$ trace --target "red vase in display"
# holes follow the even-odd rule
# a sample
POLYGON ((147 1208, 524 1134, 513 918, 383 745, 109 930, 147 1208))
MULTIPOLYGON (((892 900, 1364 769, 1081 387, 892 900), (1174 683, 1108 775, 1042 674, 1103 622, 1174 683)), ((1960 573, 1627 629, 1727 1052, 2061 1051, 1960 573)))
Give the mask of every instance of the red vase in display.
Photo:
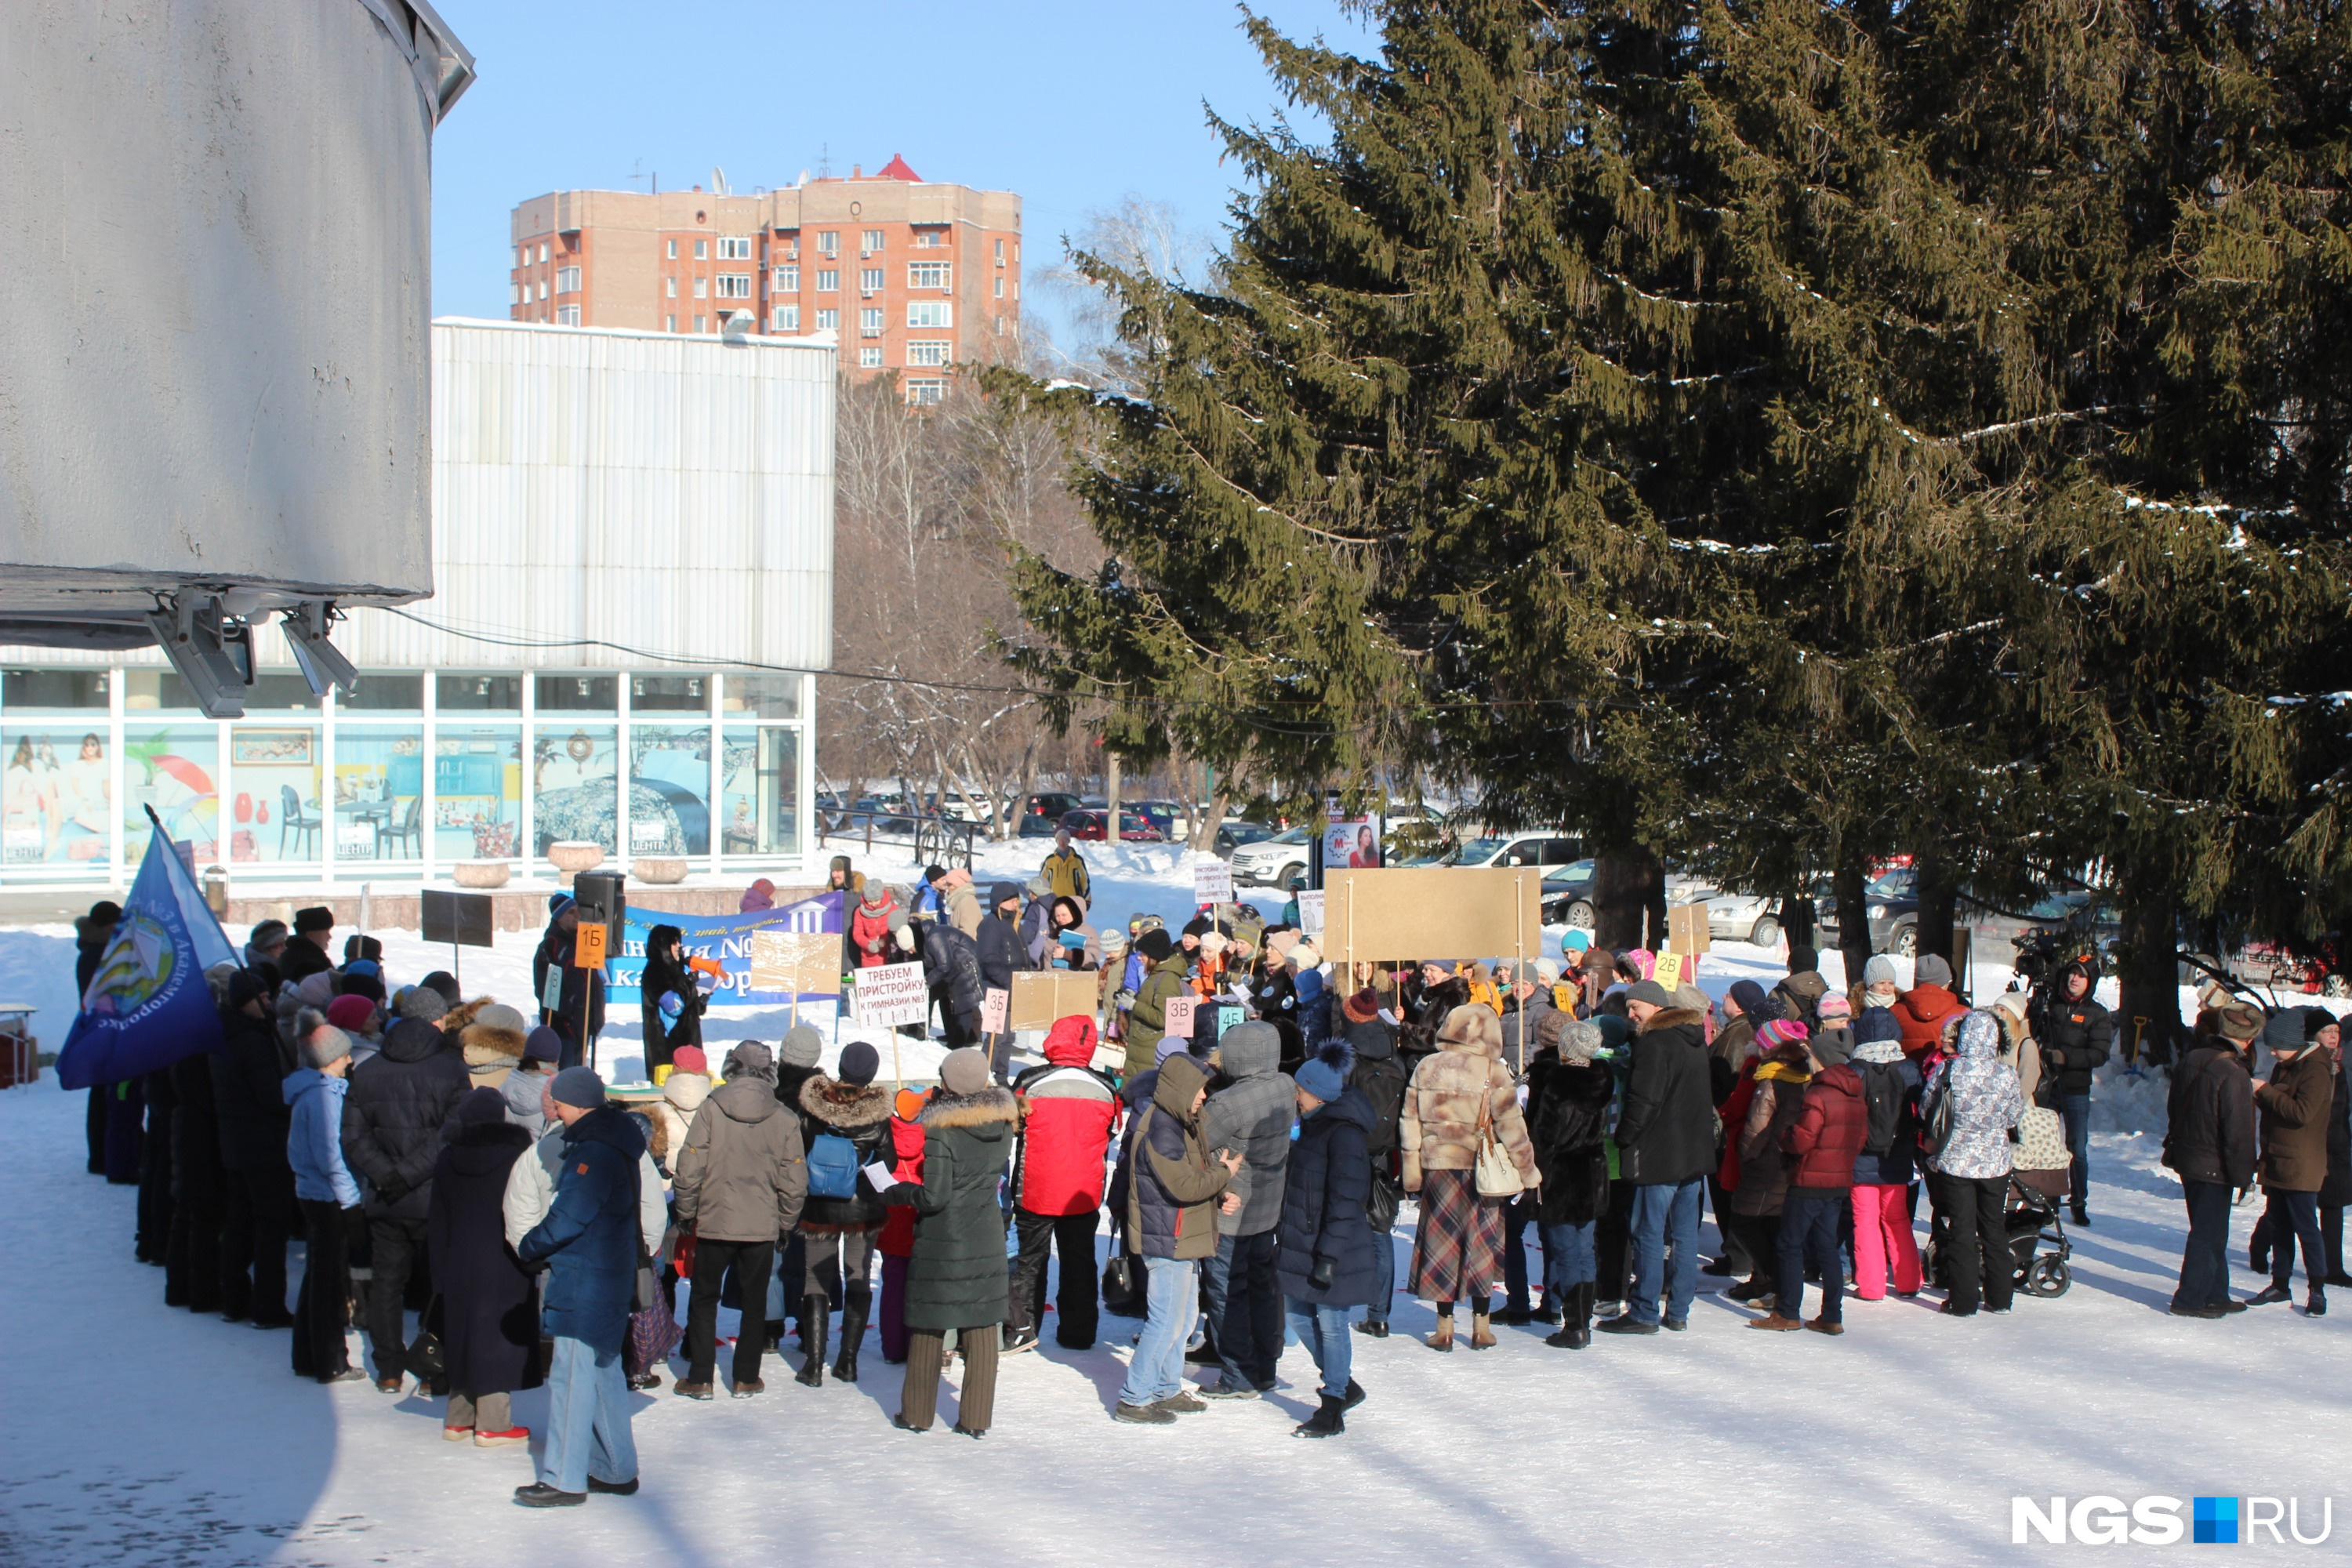
POLYGON ((249 793, 240 792, 236 798, 234 807, 234 817, 237 823, 246 823, 252 820, 253 802, 249 793))

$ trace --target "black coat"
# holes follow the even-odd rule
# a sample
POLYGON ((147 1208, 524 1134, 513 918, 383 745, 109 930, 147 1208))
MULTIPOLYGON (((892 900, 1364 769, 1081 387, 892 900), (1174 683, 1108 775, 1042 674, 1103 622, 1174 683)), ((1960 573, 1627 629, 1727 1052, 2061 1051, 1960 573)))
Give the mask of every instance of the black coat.
MULTIPOLYGON (((2068 1001, 2055 989, 2037 995, 2032 1031, 2040 1049, 2043 1068, 2042 1094, 2075 1097, 2090 1093, 2094 1070, 2108 1058, 2116 1026, 2109 1011, 2087 992, 2081 1000, 2068 1001)), ((2064 970, 2053 984, 2063 987, 2064 970)))
POLYGON ((1014 922, 992 913, 981 921, 976 940, 979 970, 985 987, 1010 991, 1013 972, 1034 968, 1014 922))
POLYGON ((433 1168, 427 1219, 431 1275, 442 1300, 442 1336, 450 1388, 475 1396, 538 1386, 536 1354, 539 1334, 530 1272, 516 1258, 504 1236, 503 1202, 509 1174, 517 1158, 528 1157, 532 1142, 524 1128, 502 1122, 460 1124, 433 1168))
POLYGON ((1349 1021, 1343 1036, 1356 1056, 1349 1083, 1363 1093, 1375 1117, 1367 1137, 1368 1152, 1377 1160, 1384 1160, 1399 1147, 1402 1103, 1408 1081, 1407 1070, 1396 1053, 1394 1027, 1377 1018, 1362 1023, 1349 1021))
POLYGON ((2333 1098, 2327 1126, 2327 1170, 2317 1199, 2321 1205, 2339 1207, 2352 1205, 2352 1082, 2341 1069, 2335 1073, 2333 1098))
POLYGON ((1562 1061, 1555 1051, 1542 1051, 1530 1061, 1527 1122, 1541 1179, 1538 1217, 1540 1224, 1585 1225, 1608 1211, 1609 1181, 1605 1140, 1608 1111, 1614 1090, 1613 1077, 1605 1063, 1562 1061))
POLYGON ((2196 1046, 2174 1069, 2168 1101, 2168 1131, 2164 1141, 2162 1163, 2184 1178, 2243 1189, 2252 1184, 2256 1163, 2255 1131, 2252 1081, 2242 1055, 2208 1041, 2196 1046))
POLYGON ((564 1027, 577 1030, 583 1038, 599 1033, 604 1022, 604 984, 603 970, 590 971, 572 967, 577 932, 567 932, 551 920, 532 959, 534 997, 543 999, 547 992, 548 971, 551 966, 560 970, 559 1005, 551 1014, 541 1005, 541 1021, 553 1026, 558 1015, 564 1020, 564 1027))
POLYGON ((370 1217, 424 1221, 428 1215, 431 1180, 443 1142, 443 1130, 471 1083, 459 1047, 433 1024, 404 1017, 388 1029, 380 1053, 352 1070, 343 1109, 342 1144, 347 1167, 366 1184, 366 1209, 370 1217))
POLYGON ((215 1053, 195 1053, 175 1061, 170 1069, 175 1101, 172 1118, 173 1184, 174 1202, 198 1211, 221 1201, 223 1170, 212 1065, 215 1053))
MULTIPOLYGON (((814 1150, 817 1137, 828 1135, 847 1139, 854 1146, 859 1169, 884 1158, 894 1091, 883 1085, 852 1086, 821 1072, 813 1072, 801 1086, 794 1108, 802 1121, 804 1149, 814 1150)), ((807 1194, 799 1222, 804 1232, 879 1230, 887 1219, 887 1206, 862 1176, 856 1181, 854 1195, 846 1199, 807 1194)))
POLYGON ((1639 1184, 1675 1184, 1701 1176, 1717 1166, 1716 1116, 1701 1016, 1686 1009, 1665 1009, 1654 1014, 1631 1045, 1631 1069, 1616 1134, 1622 1179, 1639 1184))
MULTIPOLYGON (((683 1047, 702 1047, 701 1021, 709 1002, 691 973, 666 959, 649 957, 641 974, 641 1020, 647 1068, 670 1064, 676 1051, 683 1047), (681 1012, 674 1021, 664 1016, 658 1003, 665 992, 673 992, 681 998, 681 1012)), ((656 931, 668 931, 674 940, 677 929, 664 926, 656 931)))
POLYGON ((222 1168, 231 1173, 289 1172, 287 1149, 291 1113, 281 1090, 287 1069, 282 1064, 277 1034, 271 1024, 237 1011, 221 1015, 226 1040, 222 1051, 209 1055, 222 1168))
POLYGON ((1375 1110, 1361 1092, 1351 1085, 1338 1099, 1301 1120, 1288 1155, 1282 1211, 1276 1229, 1276 1278, 1284 1297, 1340 1307, 1378 1304, 1385 1274, 1380 1269, 1377 1247, 1390 1244, 1387 1236, 1376 1236, 1366 1216, 1372 1173, 1366 1140, 1375 1122, 1375 1110), (1333 1265, 1332 1283, 1318 1289, 1308 1278, 1318 1258, 1333 1265))
POLYGON ((896 1184, 884 1194, 886 1203, 912 1205, 918 1215, 906 1283, 905 1322, 909 1330, 935 1332, 1000 1324, 1007 1314, 1007 1285, 1004 1216, 998 1199, 999 1184, 1008 1167, 1019 1122, 1018 1104, 1008 1091, 992 1086, 967 1098, 948 1093, 942 1085, 920 1115, 926 1136, 922 1183, 896 1184))
POLYGON ((920 953, 928 985, 944 990, 950 1012, 959 1015, 979 1013, 982 1008, 984 986, 976 945, 971 938, 950 924, 926 922, 920 953))

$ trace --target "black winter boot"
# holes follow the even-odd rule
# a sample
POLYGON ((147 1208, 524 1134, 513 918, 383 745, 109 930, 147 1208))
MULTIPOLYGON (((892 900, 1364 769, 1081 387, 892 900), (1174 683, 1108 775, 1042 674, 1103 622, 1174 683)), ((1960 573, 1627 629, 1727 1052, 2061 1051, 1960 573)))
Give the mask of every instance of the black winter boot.
POLYGON ((825 1297, 811 1295, 804 1300, 803 1319, 803 1343, 805 1353, 804 1365, 794 1381, 810 1387, 821 1387, 824 1382, 828 1325, 825 1297))
POLYGON ((855 1384, 858 1374, 858 1356, 870 1309, 870 1298, 863 1300, 854 1298, 845 1304, 843 1311, 839 1348, 833 1368, 834 1376, 838 1380, 855 1384))
POLYGON ((1559 1348, 1583 1349, 1591 1343, 1591 1321, 1594 1294, 1594 1284, 1588 1282, 1570 1288, 1564 1300, 1564 1324, 1560 1331, 1546 1338, 1546 1344, 1559 1348))
POLYGON ((1294 1429, 1294 1436, 1315 1438, 1326 1437, 1345 1432, 1344 1413, 1346 1403, 1345 1399, 1326 1394, 1320 1396, 1318 1412, 1294 1429))

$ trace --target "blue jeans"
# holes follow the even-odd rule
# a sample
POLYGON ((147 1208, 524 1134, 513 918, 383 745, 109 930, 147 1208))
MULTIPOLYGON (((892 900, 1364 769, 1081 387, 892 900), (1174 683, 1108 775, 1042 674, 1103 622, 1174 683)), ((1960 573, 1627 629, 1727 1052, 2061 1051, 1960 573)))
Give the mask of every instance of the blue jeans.
POLYGON ((1126 1381, 1118 1394, 1119 1404, 1145 1406, 1181 1393, 1183 1355, 1198 1310, 1197 1262, 1153 1257, 1143 1259, 1147 1269, 1147 1321, 1133 1354, 1126 1381))
POLYGON ((1319 1392, 1325 1396, 1344 1398, 1350 1377, 1351 1351, 1349 1308, 1312 1303, 1286 1297, 1284 1304, 1288 1327, 1307 1350, 1323 1377, 1319 1392))
POLYGON ((2087 1124, 2090 1103, 2089 1094, 2060 1096, 2059 1106, 2064 1127, 2065 1142, 2070 1153, 2071 1205, 2077 1213, 2086 1211, 2088 1181, 2087 1165, 2088 1142, 2087 1124))
POLYGON ((1809 1261, 1821 1276, 1822 1297, 1820 1318, 1830 1323, 1842 1322, 1843 1273, 1839 1247, 1840 1218, 1851 1209, 1850 1189, 1833 1195, 1791 1194, 1787 1197, 1778 1234, 1776 1267, 1776 1312, 1782 1317, 1801 1318, 1806 1267, 1809 1261))
MULTIPOLYGON (((1524 1244, 1525 1230, 1536 1221, 1538 1199, 1531 1191, 1506 1205, 1503 1211, 1503 1249, 1507 1307, 1513 1310, 1526 1310, 1530 1309, 1529 1277, 1524 1244)), ((1548 1257, 1543 1278, 1549 1280, 1549 1269, 1548 1257)), ((1539 1237, 1544 1227, 1538 1226, 1539 1237)))
POLYGON ((1545 1268, 1545 1288, 1548 1305, 1560 1305, 1569 1290, 1579 1285, 1593 1282, 1598 1276, 1595 1246, 1596 1221, 1580 1225, 1550 1224, 1541 1226, 1545 1268))
POLYGON ((1694 1177, 1676 1184, 1635 1184, 1630 1226, 1634 1261, 1626 1310, 1635 1322, 1656 1324, 1660 1320, 1660 1293, 1662 1274, 1667 1295, 1664 1315, 1678 1321, 1685 1320, 1697 1288, 1697 1241, 1703 1180, 1694 1177))
POLYGON ((1375 1292, 1373 1300, 1367 1309, 1367 1321, 1387 1323, 1394 1296, 1396 1269, 1394 1238, 1391 1230, 1376 1230, 1374 1235, 1375 1249, 1375 1292))
POLYGON ((588 1478, 618 1484, 637 1477, 638 1462, 631 1433, 628 1390, 620 1351, 600 1352, 583 1341, 557 1335, 547 1381, 549 1394, 546 1440, 539 1468, 540 1482, 567 1492, 584 1493, 588 1478))

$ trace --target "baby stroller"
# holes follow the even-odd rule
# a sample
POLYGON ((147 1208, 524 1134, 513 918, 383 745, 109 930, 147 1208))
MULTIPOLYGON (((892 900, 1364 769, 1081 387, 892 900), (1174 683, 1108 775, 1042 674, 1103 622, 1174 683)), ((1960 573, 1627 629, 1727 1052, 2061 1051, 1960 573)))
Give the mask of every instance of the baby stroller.
POLYGON ((2016 1287, 2029 1294, 2051 1299, 2064 1294, 2071 1285, 2071 1244, 2062 1222, 2062 1209, 2070 1194, 2071 1154, 2065 1146, 2062 1117, 2055 1110, 2029 1107, 2021 1124, 2004 1215, 2005 1230, 2014 1260, 2016 1287))

